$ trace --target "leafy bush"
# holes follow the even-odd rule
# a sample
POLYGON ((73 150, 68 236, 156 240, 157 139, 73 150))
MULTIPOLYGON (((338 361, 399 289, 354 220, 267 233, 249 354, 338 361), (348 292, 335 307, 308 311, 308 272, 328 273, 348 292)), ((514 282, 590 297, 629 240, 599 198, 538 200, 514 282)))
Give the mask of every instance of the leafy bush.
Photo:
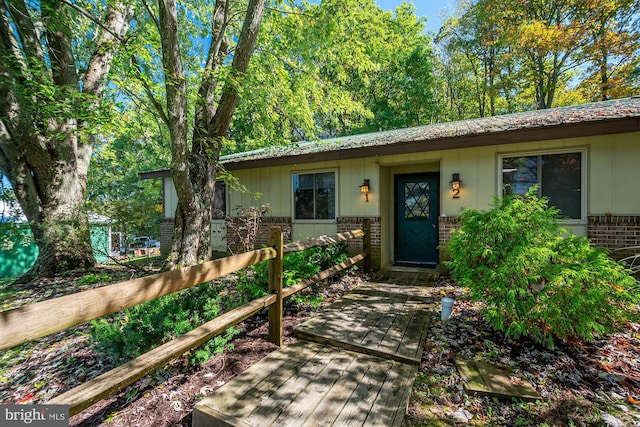
MULTIPOLYGON (((229 292, 225 285, 208 283, 188 289, 136 306, 110 317, 92 321, 90 329, 97 350, 109 356, 117 363, 132 359, 154 348, 171 339, 182 335, 216 317, 223 309, 228 310, 267 294, 268 284, 268 262, 263 262, 239 273, 235 292, 229 292)), ((310 249, 306 251, 293 253, 284 257, 283 286, 290 286, 319 272, 321 268, 327 268, 346 259, 346 245, 334 245, 327 247, 310 249)), ((209 359, 213 354, 221 352, 240 330, 231 327, 224 336, 218 336, 210 340, 190 356, 191 363, 201 363, 209 359)), ((321 301, 317 295, 297 294, 296 301, 316 305, 321 301)), ((87 284, 101 277, 94 275, 87 275, 84 279, 87 284)))
MULTIPOLYGON (((108 355, 116 362, 122 362, 136 357, 156 347, 169 340, 185 334, 204 323, 217 317, 223 305, 222 296, 223 285, 206 283, 199 286, 188 289, 135 306, 109 318, 105 318, 92 321, 90 329, 98 351, 108 355)), ((218 336, 206 343, 189 357, 192 363, 200 363, 206 361, 215 353, 220 353, 239 330, 231 328, 222 336, 218 336)))
MULTIPOLYGON (((329 246, 311 248, 304 251, 295 252, 285 255, 283 259, 283 287, 293 286, 301 281, 348 259, 346 252, 346 245, 343 241, 329 246)), ((250 267, 249 271, 241 273, 237 285, 237 290, 242 296, 243 303, 267 294, 268 286, 268 262, 265 261, 250 267)), ((298 294, 293 297, 298 302, 310 302, 317 305, 318 299, 311 296, 309 301, 305 296, 298 294)))
POLYGON ((529 335, 537 342, 553 347, 555 338, 563 340, 570 338, 592 339, 596 334, 614 331, 619 323, 629 317, 629 304, 635 301, 629 290, 635 282, 625 268, 608 257, 603 250, 593 248, 586 238, 570 235, 556 223, 560 214, 557 209, 548 207, 548 200, 536 197, 536 188, 532 188, 524 197, 510 196, 495 200, 493 209, 487 211, 465 210, 461 218, 461 228, 455 232, 448 246, 453 261, 448 264, 453 277, 461 286, 470 288, 473 298, 485 302, 486 308, 483 312, 486 319, 494 328, 504 331, 506 336, 516 338, 529 335))

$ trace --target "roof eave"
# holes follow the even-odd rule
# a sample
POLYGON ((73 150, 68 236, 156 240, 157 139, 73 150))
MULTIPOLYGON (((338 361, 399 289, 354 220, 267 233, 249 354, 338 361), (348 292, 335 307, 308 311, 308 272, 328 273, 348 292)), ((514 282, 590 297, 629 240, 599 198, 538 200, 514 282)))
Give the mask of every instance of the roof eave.
POLYGON ((163 178, 170 177, 171 173, 170 169, 161 169, 163 170, 158 170, 138 173, 141 179, 150 179, 163 178))
POLYGON ((375 145, 363 147, 354 147, 335 150, 260 158, 223 162, 227 171, 254 168, 339 160, 433 151, 538 141, 632 132, 640 131, 640 117, 624 117, 592 121, 527 128, 497 132, 491 132, 427 140, 421 140, 383 145, 375 145))

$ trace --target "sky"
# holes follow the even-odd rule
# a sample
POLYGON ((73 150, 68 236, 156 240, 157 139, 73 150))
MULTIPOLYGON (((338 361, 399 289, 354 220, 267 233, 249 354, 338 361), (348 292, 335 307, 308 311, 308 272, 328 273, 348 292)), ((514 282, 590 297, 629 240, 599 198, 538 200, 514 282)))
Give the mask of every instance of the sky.
POLYGON ((454 0, 376 0, 376 4, 381 8, 385 10, 393 10, 403 2, 412 3, 416 8, 416 15, 422 17, 428 17, 427 25, 426 26, 428 31, 437 32, 442 24, 443 20, 446 20, 446 17, 452 16, 458 1, 454 0))

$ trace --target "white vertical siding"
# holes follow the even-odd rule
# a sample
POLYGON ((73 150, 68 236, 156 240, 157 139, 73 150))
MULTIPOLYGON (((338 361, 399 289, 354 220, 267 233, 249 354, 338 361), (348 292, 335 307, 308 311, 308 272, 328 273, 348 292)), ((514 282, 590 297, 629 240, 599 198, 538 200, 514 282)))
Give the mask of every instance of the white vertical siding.
POLYGON ((171 177, 166 177, 163 179, 164 187, 164 214, 165 218, 175 218, 175 212, 178 205, 178 200, 176 191, 171 177))

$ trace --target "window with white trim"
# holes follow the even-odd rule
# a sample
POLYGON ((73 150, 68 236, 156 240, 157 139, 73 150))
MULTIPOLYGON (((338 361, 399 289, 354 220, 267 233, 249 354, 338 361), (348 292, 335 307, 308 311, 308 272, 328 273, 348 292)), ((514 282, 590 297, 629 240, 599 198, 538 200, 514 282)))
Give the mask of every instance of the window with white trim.
POLYGON ((538 185, 538 196, 549 198, 549 205, 559 209, 561 217, 571 220, 581 220, 585 218, 585 191, 584 187, 585 177, 584 168, 586 150, 554 152, 542 154, 532 154, 512 156, 504 155, 500 157, 501 176, 500 180, 503 194, 513 194, 524 195, 532 185, 538 185))
POLYGON ((335 171, 323 171, 325 172, 307 173, 293 173, 292 180, 294 200, 294 219, 299 220, 332 220, 336 218, 336 175, 335 171))

